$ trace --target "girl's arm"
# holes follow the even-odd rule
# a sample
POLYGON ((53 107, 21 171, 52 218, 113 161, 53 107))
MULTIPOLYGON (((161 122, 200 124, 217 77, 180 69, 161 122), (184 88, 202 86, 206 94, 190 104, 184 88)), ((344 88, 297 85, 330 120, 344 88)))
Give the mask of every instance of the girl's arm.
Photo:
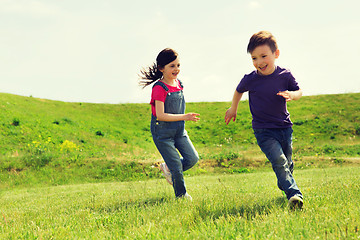
POLYGON ((201 119, 197 117, 197 116, 201 115, 197 113, 177 114, 173 114, 165 113, 164 110, 164 102, 156 100, 155 101, 155 107, 157 119, 160 121, 165 121, 169 122, 176 121, 194 121, 196 122, 201 119))
POLYGON ((234 122, 236 119, 237 112, 239 101, 241 100, 243 93, 239 93, 236 89, 232 100, 232 104, 230 108, 226 111, 225 118, 225 122, 228 126, 229 121, 230 122, 232 118, 234 122))
POLYGON ((283 97, 286 99, 286 101, 297 100, 301 98, 302 96, 302 90, 300 89, 296 91, 283 91, 276 94, 283 97))

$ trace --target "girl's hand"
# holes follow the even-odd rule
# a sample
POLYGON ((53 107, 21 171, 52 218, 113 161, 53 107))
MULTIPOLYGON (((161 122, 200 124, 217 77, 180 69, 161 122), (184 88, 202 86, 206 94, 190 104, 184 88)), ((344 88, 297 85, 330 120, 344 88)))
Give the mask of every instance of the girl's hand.
POLYGON ((198 117, 196 117, 201 115, 197 113, 188 113, 186 114, 185 115, 185 119, 183 120, 188 121, 194 121, 196 122, 201 119, 198 117))

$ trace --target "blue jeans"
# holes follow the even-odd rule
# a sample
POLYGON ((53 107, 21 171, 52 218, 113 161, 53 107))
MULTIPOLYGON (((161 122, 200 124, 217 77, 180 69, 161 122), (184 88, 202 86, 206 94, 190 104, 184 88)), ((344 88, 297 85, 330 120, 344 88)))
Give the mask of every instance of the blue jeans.
POLYGON ((175 197, 180 197, 186 194, 186 189, 183 174, 183 172, 191 168, 198 162, 199 158, 198 154, 189 138, 187 133, 185 129, 185 125, 184 121, 171 122, 157 121, 153 115, 152 117, 151 126, 151 130, 154 142, 157 148, 162 156, 170 171, 172 175, 173 186, 175 193, 175 197), (182 157, 178 154, 180 153, 182 157))
POLYGON ((275 173, 277 178, 277 183, 280 190, 284 191, 288 199, 296 195, 303 198, 303 196, 297 185, 295 180, 293 176, 293 172, 294 164, 292 160, 292 135, 293 131, 291 127, 290 128, 274 129, 254 129, 254 133, 257 140, 258 144, 261 149, 265 154, 267 158, 270 162, 275 173))

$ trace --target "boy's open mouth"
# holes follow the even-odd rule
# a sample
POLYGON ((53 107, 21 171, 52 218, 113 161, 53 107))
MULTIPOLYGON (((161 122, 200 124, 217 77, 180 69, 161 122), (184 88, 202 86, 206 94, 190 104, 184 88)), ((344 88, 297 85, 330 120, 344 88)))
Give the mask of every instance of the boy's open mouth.
POLYGON ((267 65, 266 65, 262 67, 259 66, 259 68, 261 71, 265 71, 267 67, 267 65))

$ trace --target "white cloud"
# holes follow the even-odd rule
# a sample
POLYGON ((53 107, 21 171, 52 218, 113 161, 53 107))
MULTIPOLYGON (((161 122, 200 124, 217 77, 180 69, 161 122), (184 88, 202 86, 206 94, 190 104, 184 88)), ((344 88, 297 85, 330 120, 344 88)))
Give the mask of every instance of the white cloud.
POLYGON ((250 9, 254 9, 262 7, 262 6, 259 2, 255 1, 250 1, 248 5, 248 6, 250 9))

